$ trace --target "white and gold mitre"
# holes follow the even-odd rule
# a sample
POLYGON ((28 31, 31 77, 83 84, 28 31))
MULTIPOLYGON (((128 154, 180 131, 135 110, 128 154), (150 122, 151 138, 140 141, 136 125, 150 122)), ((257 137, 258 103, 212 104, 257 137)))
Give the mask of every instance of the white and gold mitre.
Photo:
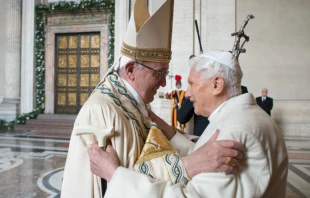
POLYGON ((130 58, 135 59, 140 61, 161 62, 169 62, 171 59, 171 39, 172 33, 173 11, 174 0, 166 0, 160 8, 151 16, 150 15, 148 9, 146 0, 136 0, 130 20, 128 26, 124 41, 121 48, 121 54, 130 58))

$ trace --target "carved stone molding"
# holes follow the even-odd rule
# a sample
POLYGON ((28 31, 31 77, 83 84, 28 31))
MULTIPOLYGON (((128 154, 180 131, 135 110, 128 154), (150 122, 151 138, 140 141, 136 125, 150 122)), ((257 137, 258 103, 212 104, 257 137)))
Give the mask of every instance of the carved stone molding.
POLYGON ((105 10, 95 11, 91 10, 88 12, 80 12, 68 13, 58 12, 54 14, 50 14, 46 15, 46 25, 69 25, 88 24, 95 24, 108 23, 110 19, 110 16, 107 10, 103 9, 105 10))
POLYGON ((108 48, 109 44, 109 14, 107 10, 101 9, 103 10, 92 10, 85 12, 66 13, 60 12, 45 15, 45 70, 45 113, 53 114, 54 112, 55 103, 54 99, 55 93, 55 35, 61 33, 72 33, 95 32, 100 32, 100 77, 101 79, 108 69, 108 56, 109 52, 108 48))

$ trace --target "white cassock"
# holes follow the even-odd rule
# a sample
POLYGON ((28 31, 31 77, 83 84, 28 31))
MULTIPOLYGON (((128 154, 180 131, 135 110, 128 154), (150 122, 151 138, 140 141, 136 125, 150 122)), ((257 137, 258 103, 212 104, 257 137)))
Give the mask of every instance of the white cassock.
POLYGON ((233 197, 246 198, 254 197, 281 198, 285 197, 288 166, 288 157, 284 140, 278 127, 274 121, 257 105, 252 94, 248 93, 233 98, 227 101, 214 111, 209 118, 210 123, 196 144, 194 144, 182 135, 178 133, 174 136, 170 142, 182 157, 191 153, 207 142, 217 129, 221 131, 217 140, 235 140, 244 144, 246 148, 245 155, 239 165, 235 174, 226 175, 225 173, 202 173, 195 176, 189 181, 187 185, 180 183, 172 185, 168 182, 164 181, 156 181, 142 174, 120 167, 116 170, 109 184, 107 195, 116 198, 120 197, 151 198, 168 197, 166 198, 181 197, 198 197, 229 198, 233 197))

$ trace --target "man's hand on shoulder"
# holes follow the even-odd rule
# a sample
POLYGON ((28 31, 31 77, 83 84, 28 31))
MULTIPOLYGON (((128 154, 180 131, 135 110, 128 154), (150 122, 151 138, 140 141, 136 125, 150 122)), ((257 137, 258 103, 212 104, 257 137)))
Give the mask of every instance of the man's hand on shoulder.
POLYGON ((235 170, 235 166, 239 166, 239 160, 241 160, 243 156, 245 150, 244 145, 238 142, 231 140, 222 140, 216 141, 219 133, 218 129, 215 134, 210 138, 210 140, 190 155, 183 157, 182 160, 185 166, 190 177, 194 177, 196 175, 200 173, 207 172, 224 172, 227 174, 231 174, 235 170))

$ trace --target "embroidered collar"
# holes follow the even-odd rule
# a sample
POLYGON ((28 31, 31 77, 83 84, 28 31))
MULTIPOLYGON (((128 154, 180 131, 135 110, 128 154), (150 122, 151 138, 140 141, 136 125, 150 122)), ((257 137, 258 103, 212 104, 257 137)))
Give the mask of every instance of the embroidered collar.
POLYGON ((110 101, 116 105, 125 115, 135 123, 138 133, 143 139, 145 141, 149 130, 152 123, 150 119, 141 113, 138 107, 138 103, 131 94, 118 74, 115 72, 106 76, 105 80, 98 85, 95 90, 99 91, 105 97, 110 101))

